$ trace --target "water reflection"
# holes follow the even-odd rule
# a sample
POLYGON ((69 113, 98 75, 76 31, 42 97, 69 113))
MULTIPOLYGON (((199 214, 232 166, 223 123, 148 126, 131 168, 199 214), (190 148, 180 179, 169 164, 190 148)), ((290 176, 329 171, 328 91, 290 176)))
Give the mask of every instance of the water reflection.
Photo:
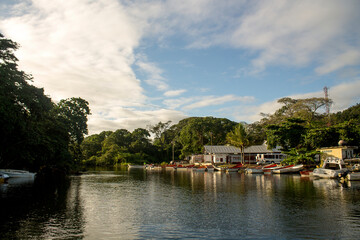
POLYGON ((1 195, 0 202, 1 219, 0 220, 0 230, 2 239, 50 239, 56 237, 60 238, 64 237, 81 239, 83 236, 83 229, 84 225, 82 213, 82 207, 79 193, 80 185, 80 181, 70 181, 55 190, 55 192, 44 191, 33 184, 33 181, 25 179, 10 179, 8 184, 2 184, 0 190, 1 195))
POLYGON ((100 171, 90 172, 81 176, 72 177, 68 183, 54 192, 46 193, 36 190, 31 184, 19 186, 15 185, 0 186, 2 219, 0 223, 0 231, 5 238, 66 239, 150 239, 188 238, 203 239, 221 239, 264 238, 301 239, 356 238, 360 232, 360 202, 360 183, 342 184, 332 180, 315 180, 294 175, 248 175, 236 173, 176 171, 147 171, 140 169, 127 170, 116 169, 112 171, 100 171))

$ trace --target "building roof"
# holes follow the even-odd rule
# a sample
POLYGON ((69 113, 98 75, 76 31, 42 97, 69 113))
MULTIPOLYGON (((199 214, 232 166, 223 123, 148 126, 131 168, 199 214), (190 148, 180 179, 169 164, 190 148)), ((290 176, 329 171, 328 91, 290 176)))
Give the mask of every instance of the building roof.
POLYGON ((241 152, 242 151, 238 148, 233 146, 221 145, 206 145, 204 146, 205 150, 205 153, 213 153, 217 154, 224 153, 230 154, 228 153, 235 154, 240 154, 241 152))
MULTIPOLYGON (((222 154, 240 154, 241 152, 240 148, 234 147, 235 146, 221 145, 204 145, 205 153, 222 154)), ((261 145, 255 145, 245 148, 244 152, 245 154, 249 154, 253 153, 254 154, 267 153, 282 152, 277 148, 268 150, 267 147, 266 143, 265 143, 261 145)))

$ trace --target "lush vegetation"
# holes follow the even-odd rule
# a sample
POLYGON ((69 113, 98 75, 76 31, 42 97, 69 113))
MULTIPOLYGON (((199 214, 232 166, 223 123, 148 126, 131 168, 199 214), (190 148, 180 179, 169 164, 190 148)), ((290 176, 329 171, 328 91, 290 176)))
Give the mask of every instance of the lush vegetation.
POLYGON ((11 168, 28 169, 32 171, 38 171, 45 168, 58 168, 66 171, 72 168, 76 163, 76 159, 80 155, 76 151, 79 147, 83 139, 84 134, 87 134, 87 115, 91 113, 86 101, 80 98, 74 98, 62 100, 56 104, 49 97, 44 94, 44 90, 31 85, 32 77, 18 69, 18 61, 13 52, 18 48, 18 44, 6 38, 0 34, 0 130, 1 134, 0 143, 0 168, 11 168))
POLYGON ((331 100, 323 98, 294 99, 288 98, 283 98, 278 101, 283 105, 273 114, 264 114, 261 121, 250 124, 234 122, 224 118, 204 117, 190 117, 172 125, 171 121, 158 123, 154 125, 136 129, 131 132, 125 129, 121 129, 114 131, 105 131, 85 137, 87 133, 87 117, 90 113, 89 103, 85 100, 80 98, 71 98, 55 103, 44 94, 44 90, 31 85, 32 77, 18 69, 17 60, 13 52, 19 47, 15 42, 4 38, 0 33, 0 129, 2 137, 0 139, 0 168, 23 168, 35 171, 48 167, 69 170, 75 166, 86 165, 110 165, 132 163, 142 164, 168 162, 173 159, 183 159, 192 154, 203 153, 203 145, 217 145, 230 144, 243 149, 247 146, 255 144, 261 144, 266 140, 270 148, 277 146, 281 146, 284 152, 288 154, 287 162, 312 164, 317 148, 337 145, 340 139, 344 140, 348 145, 359 146, 360 140, 360 103, 341 112, 329 115, 325 114, 325 106, 332 104, 331 100))

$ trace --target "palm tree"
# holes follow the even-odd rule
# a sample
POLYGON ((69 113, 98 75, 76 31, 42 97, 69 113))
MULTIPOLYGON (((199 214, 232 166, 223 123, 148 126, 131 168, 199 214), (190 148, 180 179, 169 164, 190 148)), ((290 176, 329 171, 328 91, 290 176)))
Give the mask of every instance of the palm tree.
POLYGON ((227 142, 232 145, 236 147, 239 147, 241 151, 242 161, 242 163, 246 163, 244 161, 244 150, 249 144, 250 143, 246 133, 245 128, 240 122, 239 125, 235 127, 234 131, 229 132, 226 137, 227 142))

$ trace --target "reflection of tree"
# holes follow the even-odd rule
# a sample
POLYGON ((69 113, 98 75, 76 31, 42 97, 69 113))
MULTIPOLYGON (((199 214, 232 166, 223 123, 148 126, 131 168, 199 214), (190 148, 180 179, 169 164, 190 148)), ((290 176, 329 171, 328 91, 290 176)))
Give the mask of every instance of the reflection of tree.
POLYGON ((55 192, 51 192, 38 189, 34 187, 30 187, 19 186, 12 190, 16 191, 14 196, 12 196, 6 200, 6 205, 1 204, 0 208, 2 217, 0 226, 1 238, 6 239, 22 239, 26 238, 37 239, 65 238, 70 237, 78 239, 83 238, 84 232, 84 223, 83 208, 80 193, 81 184, 79 179, 75 178, 58 187, 55 192))

